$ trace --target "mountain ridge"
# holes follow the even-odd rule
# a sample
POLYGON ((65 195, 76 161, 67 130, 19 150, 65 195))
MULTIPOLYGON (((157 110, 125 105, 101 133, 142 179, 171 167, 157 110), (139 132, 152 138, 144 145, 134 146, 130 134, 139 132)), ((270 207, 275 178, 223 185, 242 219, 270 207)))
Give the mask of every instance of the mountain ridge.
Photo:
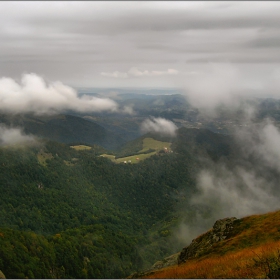
POLYGON ((23 132, 27 134, 31 134, 38 137, 67 144, 77 143, 78 144, 95 144, 110 150, 111 149, 113 150, 118 148, 126 142, 120 135, 109 131, 100 125, 88 120, 76 116, 64 114, 45 116, 38 116, 29 114, 21 115, 6 115, 2 114, 0 117, 0 122, 9 127, 18 127, 22 128, 23 132))
POLYGON ((244 278, 275 278, 280 276, 280 219, 280 210, 258 215, 247 216, 239 219, 234 217, 221 219, 216 221, 211 229, 194 238, 190 244, 177 253, 165 258, 161 261, 157 262, 148 270, 132 274, 128 278, 244 278), (232 256, 236 256, 234 264, 227 263, 227 265, 236 270, 235 274, 224 274, 220 271, 226 270, 222 265, 220 260, 218 264, 213 261, 214 265, 209 274, 201 273, 194 270, 202 270, 202 266, 216 259, 226 259, 232 256), (242 251, 246 257, 247 264, 243 266, 242 251), (245 269, 251 273, 244 277, 245 269), (219 270, 219 277, 214 272, 214 270, 219 270), (247 256, 249 251, 251 256, 247 256))

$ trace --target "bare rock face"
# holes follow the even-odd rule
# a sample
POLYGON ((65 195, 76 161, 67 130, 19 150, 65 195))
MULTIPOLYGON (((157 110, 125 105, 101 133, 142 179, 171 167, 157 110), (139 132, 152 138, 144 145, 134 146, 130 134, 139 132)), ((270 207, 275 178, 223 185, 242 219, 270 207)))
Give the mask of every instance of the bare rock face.
POLYGON ((178 264, 182 263, 189 259, 197 257, 202 255, 216 243, 226 239, 228 238, 233 228, 233 222, 238 219, 234 217, 230 218, 227 218, 219 220, 216 221, 212 229, 196 238, 192 241, 190 245, 184 248, 183 249, 180 253, 178 257, 178 264))

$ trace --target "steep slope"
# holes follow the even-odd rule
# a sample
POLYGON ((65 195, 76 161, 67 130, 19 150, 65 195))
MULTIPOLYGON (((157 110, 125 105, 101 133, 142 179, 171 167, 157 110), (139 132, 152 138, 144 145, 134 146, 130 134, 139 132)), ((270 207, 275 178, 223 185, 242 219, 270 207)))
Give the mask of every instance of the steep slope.
POLYGON ((227 218, 216 221, 212 229, 194 239, 189 246, 185 247, 182 251, 175 255, 167 268, 166 262, 167 258, 153 266, 151 270, 141 273, 131 275, 132 278, 142 277, 147 278, 268 278, 279 278, 280 274, 280 211, 259 215, 254 215, 239 219, 234 218, 227 218))

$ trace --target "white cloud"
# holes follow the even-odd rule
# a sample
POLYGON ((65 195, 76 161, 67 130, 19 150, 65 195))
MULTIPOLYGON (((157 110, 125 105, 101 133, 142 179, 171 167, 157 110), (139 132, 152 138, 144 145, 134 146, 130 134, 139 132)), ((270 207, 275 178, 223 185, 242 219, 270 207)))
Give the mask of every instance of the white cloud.
POLYGON ((154 117, 150 119, 146 119, 141 125, 141 130, 146 133, 149 132, 155 132, 164 135, 175 136, 177 127, 173 122, 163 118, 154 118, 154 117))
POLYGON ((106 77, 121 78, 127 78, 128 76, 128 74, 123 72, 115 71, 111 73, 109 72, 102 72, 101 75, 106 77))
POLYGON ((34 137, 30 135, 26 135, 18 128, 8 128, 2 125, 0 125, 0 146, 4 146, 21 145, 29 145, 37 143, 34 137))
POLYGON ((172 75, 176 75, 180 72, 178 70, 174 69, 169 69, 165 71, 158 71, 154 70, 150 71, 146 70, 140 70, 136 67, 133 67, 129 69, 128 72, 121 72, 117 71, 110 73, 112 72, 101 72, 102 77, 103 76, 116 78, 120 78, 139 77, 150 77, 161 76, 172 75))
POLYGON ((47 85, 43 78, 33 73, 23 75, 21 82, 21 84, 10 78, 5 77, 0 79, 0 110, 6 112, 22 113, 31 112, 38 114, 55 113, 67 110, 72 110, 82 112, 107 111, 117 111, 118 107, 117 103, 110 99, 106 98, 103 99, 85 95, 81 97, 78 97, 77 93, 74 89, 59 82, 54 82, 47 85))

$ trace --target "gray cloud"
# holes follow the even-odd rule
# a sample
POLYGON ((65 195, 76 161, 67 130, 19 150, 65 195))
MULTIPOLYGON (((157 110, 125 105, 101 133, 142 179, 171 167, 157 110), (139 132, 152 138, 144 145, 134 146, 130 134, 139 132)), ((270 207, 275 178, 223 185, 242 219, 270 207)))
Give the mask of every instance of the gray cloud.
POLYGON ((192 105, 198 108, 206 109, 205 108, 215 109, 218 105, 222 104, 227 105, 231 105, 234 101, 234 93, 236 93, 236 86, 238 79, 238 69, 231 64, 227 63, 221 63, 217 64, 211 63, 209 71, 200 73, 192 77, 192 79, 186 84, 187 92, 187 96, 192 105))
POLYGON ((163 118, 156 118, 152 117, 154 118, 146 119, 141 125, 141 129, 144 133, 151 132, 155 132, 164 135, 175 136, 177 127, 176 126, 172 121, 167 120, 163 118))
POLYGON ((232 216, 235 216, 239 218, 243 217, 243 216, 266 212, 274 210, 278 207, 277 199, 272 191, 272 184, 256 174, 254 170, 248 171, 241 167, 236 167, 235 170, 229 170, 225 167, 221 165, 218 172, 214 172, 209 170, 204 170, 199 173, 197 186, 200 193, 192 198, 191 202, 195 205, 202 205, 211 209, 211 220, 232 216))
POLYGON ((254 40, 250 41, 251 42, 247 45, 253 48, 275 48, 279 49, 280 45, 280 34, 276 34, 276 36, 274 37, 270 37, 264 36, 254 40))
MULTIPOLYGON (((166 75, 164 81, 153 75, 153 83, 149 75, 143 76, 143 81, 137 80, 120 79, 117 83, 115 77, 125 77, 128 69, 136 65, 139 71, 144 72, 148 69, 175 69, 180 72, 192 71, 195 63, 205 64, 209 61, 230 61, 236 63, 279 63, 279 49, 277 44, 280 37, 279 26, 279 18, 280 4, 276 2, 233 2, 229 3, 203 2, 175 2, 169 3, 145 2, 48 2, 0 2, 0 38, 1 42, 0 61, 0 76, 8 75, 14 78, 25 72, 33 72, 45 75, 52 80, 57 79, 65 83, 80 86, 104 86, 116 82, 118 86, 142 86, 144 81, 149 85, 167 86, 180 84, 179 79, 175 80, 173 75, 166 75)), ((263 76, 255 76, 256 81, 263 76)))
POLYGON ((235 160, 231 157, 231 162, 221 161, 215 163, 208 159, 204 159, 208 162, 208 167, 200 170, 197 175, 196 185, 198 192, 191 197, 189 203, 194 213, 191 220, 185 220, 177 229, 174 234, 177 239, 186 244, 199 234, 212 227, 213 223, 218 219, 234 216, 240 218, 248 215, 264 213, 277 210, 279 207, 278 198, 280 194, 279 184, 280 158, 280 151, 279 147, 280 135, 280 131, 270 120, 266 120, 259 124, 255 124, 248 119, 246 119, 248 126, 245 128, 237 128, 233 136, 241 150, 239 158, 235 160))
POLYGON ((268 120, 266 120, 258 126, 251 123, 249 127, 238 129, 235 132, 235 136, 243 152, 243 158, 245 165, 237 165, 231 170, 221 164, 217 164, 214 170, 202 170, 198 176, 198 187, 200 194, 191 198, 194 204, 202 204, 216 208, 218 215, 222 216, 235 215, 240 217, 256 213, 261 213, 274 210, 278 207, 277 197, 276 193, 279 194, 278 181, 268 173, 268 169, 280 171, 280 151, 279 147, 280 135, 279 129, 268 120), (258 162, 253 163, 248 161, 248 157, 257 157, 258 162))
POLYGON ((280 171, 280 149, 279 145, 280 141, 280 133, 279 129, 275 126, 271 120, 267 119, 260 124, 250 127, 250 126, 245 129, 239 129, 235 132, 235 136, 238 142, 243 143, 243 151, 244 155, 250 156, 252 154, 257 156, 262 159, 263 163, 279 171, 280 171))
POLYGON ((220 63, 208 63, 204 65, 203 70, 192 72, 194 73, 183 81, 182 86, 185 90, 185 96, 192 105, 200 109, 201 113, 211 115, 215 115, 216 109, 223 105, 229 110, 234 110, 244 105, 243 103, 245 99, 260 98, 258 97, 266 98, 270 97, 276 99, 280 99, 280 85, 279 81, 280 75, 280 67, 271 67, 264 71, 256 66, 254 70, 254 64, 253 64, 243 68, 233 63, 227 62, 220 63), (253 75, 262 75, 259 73, 263 73, 262 79, 255 80, 253 75), (254 74, 251 76, 252 71, 254 74))

